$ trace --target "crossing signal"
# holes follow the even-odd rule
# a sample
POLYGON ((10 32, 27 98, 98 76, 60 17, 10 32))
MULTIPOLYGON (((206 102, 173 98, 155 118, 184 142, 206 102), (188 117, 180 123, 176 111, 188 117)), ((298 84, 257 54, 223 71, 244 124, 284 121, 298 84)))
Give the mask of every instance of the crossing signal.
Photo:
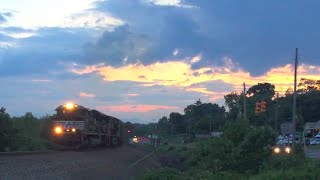
POLYGON ((261 111, 261 103, 257 102, 256 105, 255 112, 257 116, 261 111))
POLYGON ((129 133, 131 133, 131 130, 129 129, 126 131, 129 133))
POLYGON ((261 110, 259 111, 263 112, 266 112, 266 101, 261 101, 261 110))

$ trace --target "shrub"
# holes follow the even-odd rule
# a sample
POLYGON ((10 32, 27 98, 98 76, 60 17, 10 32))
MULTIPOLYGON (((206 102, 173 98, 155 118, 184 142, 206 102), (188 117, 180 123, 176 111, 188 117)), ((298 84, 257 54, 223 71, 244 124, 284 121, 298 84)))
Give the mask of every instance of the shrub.
POLYGON ((271 128, 267 127, 259 127, 249 132, 245 138, 243 142, 240 143, 238 148, 234 149, 234 156, 235 162, 234 166, 236 171, 241 172, 257 172, 261 167, 261 166, 267 162, 272 154, 272 147, 275 143, 275 137, 276 137, 275 133, 271 128))
POLYGON ((234 144, 237 146, 238 145, 243 141, 246 136, 250 131, 251 129, 248 121, 244 120, 238 120, 240 121, 235 121, 237 122, 227 124, 223 129, 223 137, 224 137, 229 140, 234 144))
POLYGON ((231 155, 232 149, 232 143, 226 139, 222 138, 211 138, 206 142, 202 142, 198 148, 194 151, 190 153, 189 165, 192 166, 201 166, 214 172, 222 171, 227 170, 230 164, 233 160, 231 155))
POLYGON ((175 147, 173 146, 169 146, 168 149, 168 151, 171 151, 175 149, 175 147))
POLYGON ((184 146, 180 149, 183 151, 188 151, 188 148, 184 146))
POLYGON ((288 167, 281 169, 275 169, 267 171, 265 171, 259 175, 253 176, 249 179, 256 180, 276 180, 281 179, 285 180, 298 179, 296 180, 305 179, 320 179, 320 171, 319 164, 314 163, 309 161, 310 162, 305 163, 301 163, 304 165, 299 165, 295 167, 288 167))

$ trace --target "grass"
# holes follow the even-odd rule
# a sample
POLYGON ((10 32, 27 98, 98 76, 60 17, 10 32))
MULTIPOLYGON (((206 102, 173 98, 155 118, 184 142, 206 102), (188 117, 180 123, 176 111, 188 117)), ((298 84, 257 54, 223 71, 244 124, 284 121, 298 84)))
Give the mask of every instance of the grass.
POLYGON ((310 145, 305 147, 307 148, 305 149, 310 150, 308 149, 313 150, 319 150, 320 152, 320 145, 310 145))

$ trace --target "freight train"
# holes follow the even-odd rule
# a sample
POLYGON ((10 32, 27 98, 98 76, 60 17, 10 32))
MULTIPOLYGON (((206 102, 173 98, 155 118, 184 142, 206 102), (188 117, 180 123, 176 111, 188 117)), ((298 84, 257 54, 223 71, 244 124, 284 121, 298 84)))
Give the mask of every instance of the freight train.
POLYGON ((83 148, 84 147, 101 145, 110 146, 118 146, 127 141, 128 137, 127 133, 127 129, 122 121, 114 117, 106 115, 96 110, 92 110, 83 106, 72 103, 67 103, 56 108, 56 113, 54 120, 53 119, 51 138, 53 143, 60 146, 67 147, 71 147, 77 149, 83 148))

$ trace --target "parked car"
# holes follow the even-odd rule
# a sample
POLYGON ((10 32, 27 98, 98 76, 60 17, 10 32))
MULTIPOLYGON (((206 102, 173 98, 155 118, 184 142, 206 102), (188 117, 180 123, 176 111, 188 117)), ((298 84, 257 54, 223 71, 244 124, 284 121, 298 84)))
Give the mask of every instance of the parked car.
POLYGON ((278 140, 276 144, 278 145, 289 144, 289 140, 285 138, 278 140))
POLYGON ((310 145, 315 145, 320 144, 320 138, 312 138, 314 139, 310 140, 310 145))

